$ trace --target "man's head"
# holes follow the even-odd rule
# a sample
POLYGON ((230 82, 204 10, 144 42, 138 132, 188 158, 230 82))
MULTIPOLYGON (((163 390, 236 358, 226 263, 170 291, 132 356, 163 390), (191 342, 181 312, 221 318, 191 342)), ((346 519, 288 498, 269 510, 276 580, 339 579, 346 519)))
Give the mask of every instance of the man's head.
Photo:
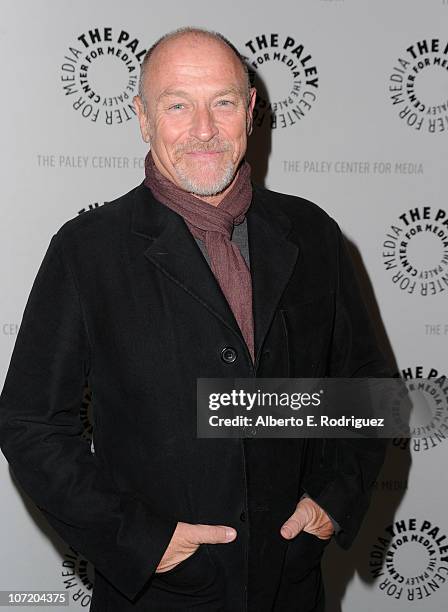
POLYGON ((142 62, 139 95, 133 99, 144 141, 150 143, 153 159, 160 172, 179 187, 201 197, 208 197, 223 193, 232 183, 247 147, 247 137, 252 128, 252 114, 256 93, 250 86, 247 69, 239 53, 222 35, 197 28, 184 28, 165 35, 150 48, 142 62))

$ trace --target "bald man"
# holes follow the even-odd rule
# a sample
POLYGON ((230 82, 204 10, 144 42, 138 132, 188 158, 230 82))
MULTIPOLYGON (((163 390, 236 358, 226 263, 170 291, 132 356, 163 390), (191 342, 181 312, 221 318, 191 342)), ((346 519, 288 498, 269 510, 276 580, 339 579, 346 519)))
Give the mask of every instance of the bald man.
POLYGON ((27 302, 0 402, 0 443, 16 477, 57 532, 96 567, 91 612, 170 612, 192 610, 236 612, 316 612, 325 609, 320 563, 325 548, 333 535, 343 548, 350 547, 368 507, 371 488, 383 460, 384 446, 381 442, 287 439, 201 439, 196 435, 196 383, 198 378, 381 376, 388 370, 379 352, 337 224, 317 206, 306 200, 269 191, 254 184, 245 156, 256 96, 244 62, 235 47, 223 35, 196 28, 185 28, 165 35, 150 48, 142 63, 139 93, 134 100, 143 139, 149 146, 143 183, 119 199, 65 223, 53 236, 27 302), (94 423, 92 447, 81 438, 79 404, 86 381, 92 391, 94 423))

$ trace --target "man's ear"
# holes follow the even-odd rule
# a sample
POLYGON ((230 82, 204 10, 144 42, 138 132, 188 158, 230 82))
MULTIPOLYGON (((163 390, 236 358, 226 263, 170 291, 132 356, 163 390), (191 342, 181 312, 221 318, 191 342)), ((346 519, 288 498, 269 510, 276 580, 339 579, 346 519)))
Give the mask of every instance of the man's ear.
POLYGON ((145 111, 144 105, 142 100, 137 94, 133 99, 134 106, 139 122, 141 134, 144 142, 149 143, 150 141, 150 133, 147 115, 145 111))
POLYGON ((253 112, 256 100, 257 91, 253 86, 250 90, 249 97, 249 101, 247 113, 247 133, 249 136, 252 132, 253 126, 253 112))

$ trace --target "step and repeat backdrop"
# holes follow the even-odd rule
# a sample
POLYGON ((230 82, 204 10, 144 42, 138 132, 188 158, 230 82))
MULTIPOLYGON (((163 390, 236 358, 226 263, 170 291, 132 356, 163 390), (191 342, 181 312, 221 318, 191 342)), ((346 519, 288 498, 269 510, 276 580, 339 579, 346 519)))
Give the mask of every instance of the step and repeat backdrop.
MULTIPOLYGON (((29 290, 52 235, 70 218, 86 214, 134 187, 143 180, 145 151, 132 105, 137 88, 140 62, 149 46, 164 32, 190 24, 220 31, 245 55, 259 93, 255 111, 255 126, 248 155, 255 179, 272 189, 305 197, 318 204, 337 220, 346 236, 381 345, 405 378, 423 379, 421 392, 439 408, 421 425, 420 438, 392 440, 383 470, 377 480, 371 509, 354 546, 347 552, 331 542, 323 562, 329 612, 425 611, 441 612, 448 607, 448 499, 446 469, 448 458, 448 384, 445 380, 448 363, 448 0, 251 0, 216 3, 199 0, 172 3, 69 0, 1 1, 0 37, 2 64, 1 238, 0 383, 4 380, 29 290)), ((0 590, 65 590, 72 610, 89 609, 94 571, 89 562, 58 539, 17 483, 1 455, 0 560, 0 590)), ((87 387, 79 405, 86 439, 92 434, 90 396, 87 387)))

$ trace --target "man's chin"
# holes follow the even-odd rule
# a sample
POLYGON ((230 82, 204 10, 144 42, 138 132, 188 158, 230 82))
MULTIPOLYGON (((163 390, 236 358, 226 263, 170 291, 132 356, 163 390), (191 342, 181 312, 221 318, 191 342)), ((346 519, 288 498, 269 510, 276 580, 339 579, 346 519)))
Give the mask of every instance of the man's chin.
POLYGON ((183 189, 194 195, 201 196, 213 196, 218 195, 226 189, 232 181, 234 175, 229 172, 223 176, 222 174, 215 177, 196 177, 193 175, 186 176, 183 174, 179 176, 179 182, 183 189))
POLYGON ((194 184, 186 185, 188 191, 193 195, 198 196, 209 197, 218 195, 224 191, 228 186, 229 183, 223 185, 218 183, 218 185, 214 184, 210 185, 206 184, 202 185, 194 184))

